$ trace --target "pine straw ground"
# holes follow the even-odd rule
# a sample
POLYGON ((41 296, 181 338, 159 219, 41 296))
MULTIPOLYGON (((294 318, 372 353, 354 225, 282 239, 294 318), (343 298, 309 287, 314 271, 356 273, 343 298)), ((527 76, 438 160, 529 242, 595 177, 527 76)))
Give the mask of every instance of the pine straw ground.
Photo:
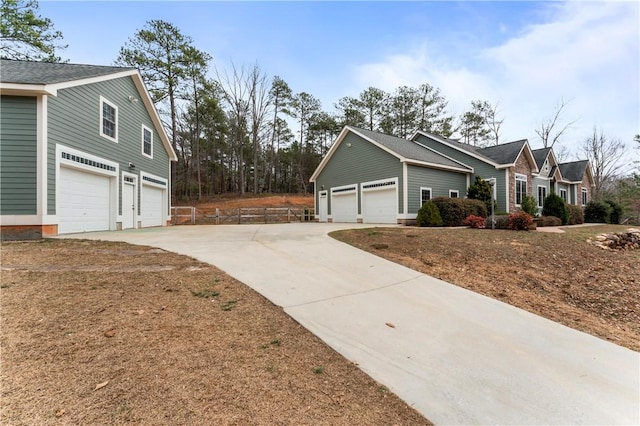
POLYGON ((42 242, 2 244, 2 270, 0 292, 0 425, 108 425, 128 423, 162 425, 267 425, 288 424, 303 425, 430 424, 427 420, 291 319, 282 310, 216 268, 179 255, 152 248, 119 243, 70 240, 46 240, 42 242))
POLYGON ((336 232, 331 235, 338 239, 397 263, 504 302, 636 351, 640 351, 640 250, 628 251, 606 251, 586 241, 604 232, 624 232, 627 227, 602 225, 567 229, 565 234, 502 230, 427 228, 388 228, 362 229, 336 232))

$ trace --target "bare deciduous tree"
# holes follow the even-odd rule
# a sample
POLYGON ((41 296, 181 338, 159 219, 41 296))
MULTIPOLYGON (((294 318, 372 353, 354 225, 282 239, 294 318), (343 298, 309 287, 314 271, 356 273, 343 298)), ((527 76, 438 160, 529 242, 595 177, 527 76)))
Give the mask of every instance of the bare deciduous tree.
POLYGON ((498 118, 498 103, 492 105, 487 102, 485 102, 483 113, 485 124, 489 130, 489 139, 494 145, 498 145, 500 142, 500 130, 502 125, 504 121, 504 118, 498 118))
POLYGON ((594 126, 592 135, 585 139, 582 145, 582 151, 591 164, 595 185, 593 193, 593 199, 600 199, 604 194, 604 190, 609 183, 613 182, 620 171, 622 160, 625 154, 625 145, 621 140, 608 138, 600 129, 600 131, 594 126))
POLYGON ((231 75, 225 71, 224 73, 217 73, 217 80, 219 81, 222 92, 223 98, 227 106, 227 113, 230 126, 231 140, 231 144, 234 157, 230 159, 230 164, 236 164, 239 181, 236 188, 240 195, 244 195, 246 184, 246 170, 244 156, 245 141, 249 124, 251 89, 248 83, 248 78, 247 73, 244 67, 238 69, 233 63, 231 75))
POLYGON ((576 119, 567 123, 563 127, 561 124, 561 116, 563 111, 570 101, 566 101, 562 98, 557 105, 553 117, 540 123, 540 127, 534 130, 540 138, 544 148, 552 148, 554 145, 565 132, 565 131, 578 121, 576 119))

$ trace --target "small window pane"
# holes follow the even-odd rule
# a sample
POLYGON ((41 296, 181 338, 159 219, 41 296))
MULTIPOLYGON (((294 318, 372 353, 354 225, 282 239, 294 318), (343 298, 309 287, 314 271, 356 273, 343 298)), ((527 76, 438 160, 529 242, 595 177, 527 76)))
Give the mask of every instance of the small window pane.
POLYGON ((515 179, 515 197, 516 205, 521 205, 523 196, 526 195, 526 187, 527 185, 526 176, 521 176, 517 175, 515 179))
POLYGON ((538 207, 543 207, 544 203, 544 199, 546 198, 546 187, 538 187, 538 207))
POLYGON ((421 192, 421 204, 423 204, 431 199, 431 190, 429 189, 422 189, 421 192))
POLYGON ((115 138, 116 136, 116 112, 115 108, 103 101, 103 107, 102 105, 103 113, 103 120, 102 124, 103 128, 103 134, 110 137, 115 138))
POLYGON ((148 129, 144 129, 143 132, 143 150, 144 154, 149 155, 153 154, 152 153, 152 137, 151 133, 148 129))

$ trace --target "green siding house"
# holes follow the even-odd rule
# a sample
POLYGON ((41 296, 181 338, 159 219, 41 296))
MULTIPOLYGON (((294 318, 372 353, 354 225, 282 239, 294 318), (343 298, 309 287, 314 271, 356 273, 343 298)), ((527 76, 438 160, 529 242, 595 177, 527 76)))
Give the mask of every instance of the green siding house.
POLYGON ((316 220, 323 222, 400 223, 410 223, 415 220, 418 210, 424 201, 437 196, 465 196, 473 168, 452 159, 416 142, 346 125, 310 179, 315 187, 315 202, 316 220))
POLYGON ((0 227, 2 239, 26 239, 68 233, 135 228, 166 225, 170 217, 170 163, 177 158, 137 69, 105 66, 16 61, 2 59, 0 63, 0 227))
POLYGON ((504 212, 514 211, 519 208, 523 195, 532 194, 533 178, 538 172, 536 162, 527 140, 520 140, 486 148, 479 148, 450 139, 422 131, 418 131, 411 139, 474 168, 473 180, 478 176, 493 183, 494 194, 497 204, 497 211, 504 212))
POLYGON ((532 150, 526 139, 483 148, 479 148, 420 130, 408 140, 346 125, 310 179, 314 183, 316 220, 324 222, 394 223, 405 224, 413 223, 420 207, 426 201, 437 196, 466 197, 470 181, 478 176, 492 183, 499 212, 512 212, 518 210, 525 195, 531 195, 538 200, 539 211, 542 211, 544 198, 552 192, 557 193, 570 204, 586 204, 590 197, 593 180, 588 161, 558 164, 552 149, 532 150))
POLYGON ((539 212, 542 212, 544 198, 551 193, 559 194, 568 204, 584 205, 590 200, 594 182, 588 160, 584 160, 570 163, 559 164, 551 147, 533 150, 526 139, 483 148, 478 148, 419 130, 411 139, 421 143, 437 151, 474 168, 474 175, 495 182, 494 191, 499 211, 508 212, 518 211, 523 195, 531 195, 537 200, 539 212))

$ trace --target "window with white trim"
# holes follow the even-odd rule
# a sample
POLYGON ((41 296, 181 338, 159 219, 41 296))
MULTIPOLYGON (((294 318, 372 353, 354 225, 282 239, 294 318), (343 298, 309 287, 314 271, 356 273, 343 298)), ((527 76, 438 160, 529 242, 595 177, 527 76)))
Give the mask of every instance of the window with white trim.
POLYGON ((100 135, 113 141, 118 142, 118 107, 104 98, 100 96, 100 135))
POLYGON ((587 201, 588 195, 587 189, 583 187, 582 190, 582 204, 583 206, 587 204, 588 200, 587 201))
POLYGON ((459 198, 459 191, 457 190, 449 190, 449 197, 452 198, 459 198))
POLYGON ((150 158, 153 158, 153 135, 152 130, 142 124, 142 154, 150 158))
POLYGON ((421 187, 420 190, 420 201, 421 199, 420 205, 422 205, 426 202, 432 199, 432 189, 430 188, 421 187))
POLYGON ((547 192, 547 188, 544 186, 538 186, 538 207, 541 208, 544 206, 544 201, 546 197, 547 192))
POLYGON ((521 205, 523 197, 527 194, 527 179, 526 175, 515 174, 515 203, 518 207, 521 205))
POLYGON ((565 189, 560 189, 559 191, 559 195, 565 202, 566 204, 568 201, 567 194, 567 190, 565 189))

